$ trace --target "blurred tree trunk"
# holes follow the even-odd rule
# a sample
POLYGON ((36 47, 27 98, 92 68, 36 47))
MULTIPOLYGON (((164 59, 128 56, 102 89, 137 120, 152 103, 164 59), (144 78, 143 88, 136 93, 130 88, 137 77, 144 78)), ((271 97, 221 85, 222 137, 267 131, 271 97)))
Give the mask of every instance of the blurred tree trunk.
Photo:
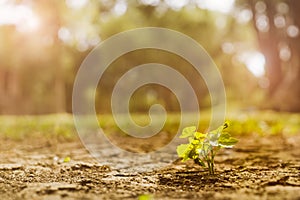
POLYGON ((18 71, 14 70, 5 70, 5 69, 0 71, 0 77, 1 83, 0 94, 1 96, 0 101, 1 99, 0 108, 0 113, 3 114, 22 114, 23 110, 23 107, 19 105, 21 102, 21 90, 20 77, 18 71))
POLYGON ((59 30, 63 23, 62 22, 61 16, 58 14, 63 12, 60 3, 51 2, 47 2, 49 5, 49 11, 48 19, 52 25, 51 31, 50 31, 52 36, 54 40, 54 44, 56 44, 52 49, 52 59, 55 60, 53 63, 54 66, 52 66, 54 70, 54 86, 53 91, 54 97, 53 101, 54 105, 54 112, 57 113, 62 113, 66 112, 66 87, 64 78, 65 78, 63 62, 64 57, 64 50, 63 45, 59 38, 58 39, 58 34, 59 30), (54 15, 52 14, 55 13, 54 15))
MULTIPOLYGON (((275 103, 279 105, 279 110, 291 111, 295 111, 300 112, 300 64, 299 60, 300 52, 300 33, 296 38, 288 38, 288 44, 291 50, 291 57, 288 68, 286 70, 286 74, 280 86, 277 91, 274 95, 274 99, 275 103)), ((299 30, 300 26, 300 0, 288 0, 287 3, 289 4, 290 14, 292 22, 299 30)))
POLYGON ((269 86, 268 90, 269 94, 269 100, 268 105, 277 110, 285 111, 300 112, 300 64, 299 60, 300 52, 300 34, 296 37, 288 37, 287 30, 290 25, 293 25, 300 28, 300 0, 288 0, 284 1, 289 7, 289 11, 286 17, 286 24, 284 28, 280 29, 275 26, 274 21, 276 15, 278 15, 278 2, 274 2, 268 0, 260 1, 265 3, 266 9, 263 13, 259 13, 255 7, 258 1, 248 0, 247 2, 250 6, 254 15, 253 23, 255 28, 260 49, 266 59, 266 76, 269 81, 269 86), (291 51, 291 58, 287 61, 282 61, 279 56, 280 46, 281 43, 286 43, 291 51), (264 31, 260 30, 257 24, 258 19, 260 15, 265 15, 268 20, 268 30, 264 31))
MULTIPOLYGON (((254 25, 257 35, 260 50, 264 54, 266 61, 266 75, 269 81, 269 96, 273 95, 277 88, 279 86, 282 79, 281 62, 279 58, 278 49, 278 45, 279 39, 277 35, 276 26, 275 28, 274 23, 269 23, 269 30, 265 32, 260 31, 256 25, 254 25)), ((275 15, 276 9, 276 4, 272 3, 269 1, 265 1, 267 7, 266 14, 269 20, 271 21, 275 15)), ((255 19, 259 17, 255 9, 255 5, 256 1, 250 0, 249 1, 248 1, 251 6, 252 12, 253 14, 254 12, 254 23, 256 23, 255 19)))
POLYGON ((0 42, 3 47, 4 51, 0 54, 1 58, 0 69, 0 96, 1 94, 0 101, 0 114, 22 114, 24 110, 24 107, 22 103, 22 91, 21 74, 19 66, 19 60, 15 53, 16 50, 10 47, 16 46, 19 42, 19 38, 15 32, 15 27, 11 25, 1 27, 2 32, 0 42))
POLYGON ((66 98, 65 83, 63 73, 61 69, 61 66, 56 66, 58 67, 54 67, 57 69, 54 80, 54 96, 55 112, 57 113, 61 113, 66 112, 66 98))
POLYGON ((5 86, 5 72, 0 66, 0 114, 4 114, 5 112, 6 99, 5 86))

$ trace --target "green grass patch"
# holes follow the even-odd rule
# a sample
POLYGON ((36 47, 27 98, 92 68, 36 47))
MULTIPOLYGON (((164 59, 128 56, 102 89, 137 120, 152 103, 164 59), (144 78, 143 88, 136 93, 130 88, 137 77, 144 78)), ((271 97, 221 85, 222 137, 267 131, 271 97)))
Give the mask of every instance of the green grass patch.
MULTIPOLYGON (((5 138, 18 139, 25 139, 31 137, 56 137, 59 139, 73 139, 77 137, 77 133, 74 125, 73 116, 70 114, 55 114, 51 115, 31 116, 0 116, 0 136, 5 138)), ((269 111, 258 111, 254 112, 242 112, 228 113, 227 118, 231 123, 230 132, 234 135, 242 135, 256 133, 262 136, 268 135, 281 134, 286 135, 300 133, 300 114, 294 114, 269 111)), ((116 124, 112 115, 99 115, 98 119, 101 126, 106 134, 122 132, 116 124)), ((176 134, 180 125, 181 117, 179 113, 171 113, 168 116, 162 130, 170 134, 176 134)), ((209 125, 210 119, 210 112, 201 112, 200 119, 198 126, 199 131, 205 132, 209 125)), ((131 119, 140 126, 146 126, 150 121, 149 115, 143 114, 133 114, 131 119)), ((197 125, 195 115, 189 113, 182 123, 182 127, 197 125)), ((126 117, 120 122, 129 125, 130 123, 126 117)))
POLYGON ((0 136, 7 138, 20 140, 25 139, 29 137, 55 137, 65 139, 71 139, 75 138, 76 134, 72 115, 66 114, 56 114, 52 115, 30 116, 0 116, 0 136))
POLYGON ((233 134, 238 135, 250 134, 255 133, 262 136, 268 135, 272 135, 281 134, 286 136, 295 134, 300 133, 300 114, 269 111, 253 111, 255 112, 232 113, 227 117, 231 122, 231 126, 230 130, 233 134))

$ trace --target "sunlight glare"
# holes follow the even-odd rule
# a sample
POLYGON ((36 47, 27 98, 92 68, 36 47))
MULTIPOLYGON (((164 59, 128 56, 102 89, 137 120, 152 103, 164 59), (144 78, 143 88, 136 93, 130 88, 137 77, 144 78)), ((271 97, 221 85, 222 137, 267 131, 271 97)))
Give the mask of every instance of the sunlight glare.
POLYGON ((287 29, 287 35, 290 37, 294 38, 298 36, 299 34, 299 28, 298 27, 294 25, 290 25, 287 29))
POLYGON ((216 11, 218 11, 224 13, 229 13, 232 9, 234 5, 235 0, 221 0, 223 1, 217 0, 197 0, 197 3, 200 8, 216 11))
POLYGON ((35 13, 33 12, 31 8, 25 5, 19 5, 5 4, 0 6, 0 26, 3 25, 15 25, 18 31, 23 32, 29 32, 33 31, 37 29, 39 25, 39 20, 35 13))
POLYGON ((172 9, 177 10, 179 10, 188 4, 188 0, 179 0, 181 1, 175 0, 167 0, 165 1, 167 5, 169 5, 172 9))
POLYGON ((265 73, 265 58, 263 54, 259 52, 255 51, 251 51, 253 52, 246 52, 242 53, 239 57, 239 60, 245 64, 247 68, 254 76, 258 77, 262 77, 265 73))
POLYGON ((0 6, 2 4, 3 5, 7 3, 9 1, 7 0, 0 0, 0 6))
POLYGON ((85 6, 88 2, 90 0, 66 0, 66 5, 71 8, 74 9, 80 9, 85 6))
POLYGON ((126 1, 122 0, 118 0, 115 5, 113 9, 113 13, 118 16, 120 16, 124 14, 125 14, 125 13, 127 10, 127 5, 126 1))
POLYGON ((140 0, 141 3, 145 5, 148 5, 155 6, 159 5, 160 1, 161 0, 140 0))
POLYGON ((58 36, 60 40, 61 39, 64 43, 70 43, 72 39, 72 37, 71 33, 69 29, 65 27, 61 27, 58 32, 58 36))
POLYGON ((242 24, 246 24, 253 18, 253 14, 251 10, 249 9, 243 9, 242 11, 237 13, 236 19, 238 22, 238 23, 242 24))

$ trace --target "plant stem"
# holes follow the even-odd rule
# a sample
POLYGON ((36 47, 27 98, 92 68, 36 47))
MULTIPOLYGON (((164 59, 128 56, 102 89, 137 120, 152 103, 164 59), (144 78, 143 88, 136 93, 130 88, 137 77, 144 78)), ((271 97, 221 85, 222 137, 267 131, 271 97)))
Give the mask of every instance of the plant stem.
POLYGON ((214 175, 214 160, 212 158, 211 167, 211 171, 212 173, 210 174, 214 175))
POLYGON ((210 174, 213 175, 214 173, 214 156, 215 156, 212 148, 211 150, 210 154, 211 153, 210 157, 212 157, 208 160, 210 160, 210 174))
POLYGON ((213 161, 211 159, 207 158, 206 162, 207 160, 207 163, 210 176, 211 175, 215 174, 214 173, 214 168, 213 161))

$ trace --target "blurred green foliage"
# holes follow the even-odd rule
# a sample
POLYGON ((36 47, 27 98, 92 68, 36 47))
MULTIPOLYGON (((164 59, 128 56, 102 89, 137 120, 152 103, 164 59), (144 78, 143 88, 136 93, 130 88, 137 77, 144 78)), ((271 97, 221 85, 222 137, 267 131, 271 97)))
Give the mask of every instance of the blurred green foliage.
MULTIPOLYGON (((200 8, 196 4, 190 3, 180 9, 174 9, 163 0, 157 5, 149 5, 141 3, 143 1, 124 1, 127 7, 126 12, 119 14, 115 12, 115 8, 122 1, 89 0, 84 6, 79 8, 68 5, 68 1, 55 0, 51 1, 42 0, 24 3, 38 16, 39 24, 35 30, 19 31, 17 25, 0 25, 0 86, 0 114, 38 114, 71 112, 71 103, 73 82, 77 71, 85 56, 100 42, 117 33, 130 29, 150 26, 168 28, 179 31, 191 37, 201 44, 213 58, 222 73, 227 90, 228 97, 234 102, 238 101, 245 105, 250 102, 260 102, 262 95, 252 95, 252 100, 248 95, 249 89, 253 94, 260 90, 256 79, 245 67, 243 63, 237 62, 234 58, 238 52, 230 54, 223 52, 222 47, 223 43, 238 44, 247 50, 256 49, 255 36, 252 26, 246 23, 240 24, 234 15, 215 12, 200 8), (242 84, 236 77, 242 77, 247 84, 242 84)), ((167 52, 155 50, 134 51, 117 59, 109 68, 99 82, 96 97, 96 108, 99 113, 110 112, 110 99, 112 90, 119 77, 134 66, 150 62, 156 62, 173 67, 186 76, 193 86, 198 96, 200 107, 210 107, 210 98, 205 84, 202 78, 194 72, 190 64, 180 57, 167 52)), ((179 109, 176 99, 166 88, 150 85, 138 89, 131 101, 131 110, 135 112, 141 112, 148 110, 149 104, 158 103, 165 105, 166 109, 172 111, 178 111, 179 109)), ((14 2, 13 4, 18 5, 23 3, 14 2)))
POLYGON ((0 133, 2 137, 10 138, 14 139, 21 140, 25 139, 29 137, 39 137, 52 138, 52 137, 60 139, 73 139, 76 134, 72 116, 65 114, 54 114, 56 115, 38 116, 0 116, 0 122, 1 124, 0 129, 0 133))
MULTIPOLYGON (((5 138, 9 138, 19 140, 32 137, 57 138, 59 140, 73 140, 77 138, 77 135, 72 116, 67 114, 58 114, 56 115, 30 116, 0 116, 0 137, 5 138)), ((271 111, 263 111, 265 112, 235 113, 231 113, 227 119, 230 120, 231 124, 228 131, 233 135, 249 135, 254 134, 260 136, 275 135, 280 134, 286 136, 300 133, 300 114, 279 113, 271 111)), ((106 134, 122 133, 122 132, 115 123, 112 115, 105 114, 107 115, 99 115, 99 124, 106 134)), ((162 131, 172 135, 177 134, 181 118, 179 114, 174 113, 168 115, 167 119, 162 131)), ((198 131, 202 132, 206 132, 210 121, 210 114, 208 112, 202 114, 198 127, 198 131)), ((149 123, 149 116, 140 114, 136 114, 132 116, 134 122, 140 125, 145 125, 149 123)), ((192 113, 184 123, 183 121, 183 127, 191 125, 189 121, 193 121, 193 115, 192 113)), ((129 123, 125 121, 121 123, 129 123)))
POLYGON ((242 134, 250 134, 255 133, 262 136, 268 135, 272 135, 281 134, 286 135, 299 133, 300 129, 300 114, 280 113, 272 111, 267 111, 261 112, 257 111, 257 112, 246 114, 233 115, 230 117, 231 125, 229 128, 232 133, 237 135, 242 134))

